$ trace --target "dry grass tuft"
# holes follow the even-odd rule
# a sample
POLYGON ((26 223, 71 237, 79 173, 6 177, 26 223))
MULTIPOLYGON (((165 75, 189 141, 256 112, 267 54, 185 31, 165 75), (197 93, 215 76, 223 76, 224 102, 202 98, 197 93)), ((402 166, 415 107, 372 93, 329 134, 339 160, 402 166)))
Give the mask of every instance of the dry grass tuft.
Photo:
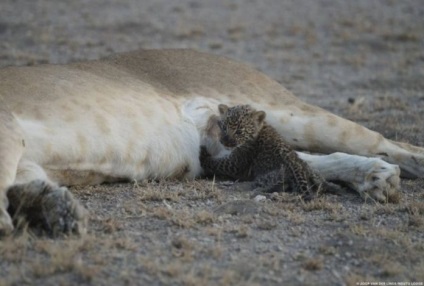
POLYGON ((258 229, 263 230, 271 230, 277 227, 277 224, 275 220, 271 220, 267 219, 268 220, 261 220, 257 221, 256 225, 258 229))
POLYGON ((106 219, 101 221, 103 231, 110 234, 123 229, 125 227, 121 224, 123 223, 119 221, 114 218, 108 218, 106 219))
POLYGON ((209 249, 208 254, 209 255, 210 255, 216 259, 222 258, 224 251, 223 247, 219 244, 209 249))
POLYGON ((223 230, 222 227, 215 225, 205 228, 206 235, 207 234, 211 236, 213 236, 217 239, 215 240, 220 240, 222 235, 223 230))
POLYGON ((281 267, 281 256, 278 255, 274 253, 268 253, 259 257, 259 260, 264 268, 267 269, 273 270, 274 271, 278 271, 281 267))
POLYGON ((336 254, 337 252, 336 248, 332 246, 323 245, 318 248, 319 253, 320 253, 324 255, 331 256, 336 254))
POLYGON ((162 201, 166 200, 170 201, 177 202, 180 200, 180 196, 184 193, 184 189, 176 190, 170 190, 169 188, 163 187, 157 188, 148 187, 141 189, 138 191, 140 200, 143 201, 162 201))
POLYGON ((302 263, 302 267, 306 270, 311 271, 317 271, 322 269, 323 267, 323 263, 322 259, 316 258, 310 258, 308 259, 302 263))
POLYGON ((372 216, 372 212, 370 210, 366 209, 362 209, 360 213, 359 218, 364 221, 366 221, 370 220, 372 216))
POLYGON ((181 210, 175 210, 168 207, 164 207, 160 206, 160 207, 153 208, 152 213, 151 211, 152 216, 160 219, 169 221, 174 225, 183 228, 189 228, 193 227, 197 224, 204 226, 205 225, 212 224, 215 220, 215 216, 213 213, 203 210, 200 211, 194 214, 190 210, 186 208, 181 210))
POLYGON ((409 213, 409 214, 414 215, 424 215, 424 201, 416 201, 411 203, 406 207, 409 213))
POLYGON ((213 223, 215 221, 215 217, 213 213, 203 210, 195 214, 195 221, 200 224, 205 225, 213 223))
POLYGON ((237 225, 233 227, 229 230, 229 232, 234 233, 236 237, 241 238, 245 238, 251 235, 251 229, 248 225, 244 224, 240 224, 242 225, 237 225))
POLYGON ((384 40, 389 41, 409 42, 415 42, 420 41, 421 37, 418 35, 414 33, 410 32, 407 32, 403 33, 384 33, 381 35, 384 40))
POLYGON ((385 239, 403 247, 406 249, 411 249, 414 245, 411 240, 410 236, 406 233, 402 231, 400 231, 396 229, 390 229, 381 227, 373 231, 373 234, 380 238, 385 239))
POLYGON ((18 263, 22 261, 26 256, 28 247, 30 246, 32 240, 31 235, 27 230, 23 230, 20 234, 12 236, 8 236, 0 239, 0 256, 2 260, 7 261, 14 263, 18 263))
POLYGON ((275 203, 270 203, 272 204, 268 204, 264 205, 262 209, 264 213, 265 213, 272 216, 277 216, 281 214, 283 210, 279 205, 281 204, 275 203))
POLYGON ((113 244, 114 247, 119 250, 127 250, 134 251, 138 249, 138 245, 131 239, 127 237, 122 237, 114 239, 113 244))
POLYGON ((169 264, 164 266, 161 271, 161 272, 170 277, 172 277, 174 278, 178 276, 182 273, 184 272, 184 270, 182 264, 178 261, 174 261, 169 264))
POLYGON ((390 215, 394 214, 396 210, 396 206, 392 205, 384 204, 377 204, 375 207, 375 208, 374 214, 380 215, 384 214, 386 215, 390 215))
POLYGON ((295 205, 299 200, 299 196, 292 193, 284 192, 275 192, 271 194, 271 200, 276 202, 283 203, 285 204, 290 203, 293 205, 295 205))
POLYGON ((172 216, 172 212, 169 208, 161 206, 153 208, 152 213, 151 211, 152 216, 157 218, 167 220, 171 218, 172 216))
POLYGON ((402 194, 400 192, 396 192, 394 193, 389 195, 388 198, 387 197, 389 203, 398 204, 400 203, 402 198, 402 194))
POLYGON ((32 274, 38 278, 47 277, 59 273, 74 272, 82 279, 85 281, 91 281, 101 269, 97 266, 93 265, 85 265, 81 256, 83 251, 90 247, 86 245, 93 245, 92 240, 95 238, 89 237, 81 239, 60 241, 42 240, 38 240, 35 244, 35 249, 45 254, 46 258, 39 257, 37 263, 32 264, 32 274))
POLYGON ((302 209, 307 212, 319 210, 327 211, 332 213, 336 213, 338 210, 342 208, 340 204, 332 202, 330 202, 324 198, 318 198, 302 204, 302 209))
POLYGON ((183 228, 190 228, 196 225, 196 222, 191 213, 187 210, 183 210, 181 211, 176 211, 172 212, 172 217, 171 215, 170 222, 174 225, 183 228))
POLYGON ((365 282, 376 283, 377 286, 378 284, 379 279, 376 279, 372 277, 368 276, 361 275, 354 273, 350 273, 344 278, 346 286, 355 286, 360 285, 361 282, 365 282))
POLYGON ((360 224, 356 224, 351 226, 350 225, 350 230, 353 234, 361 236, 365 236, 368 235, 369 231, 369 229, 364 226, 360 224))
POLYGON ((418 215, 409 215, 408 218, 408 226, 419 228, 423 226, 424 224, 424 218, 422 216, 418 215))
POLYGON ((190 181, 190 187, 185 190, 184 194, 187 199, 192 200, 199 200, 204 201, 209 199, 214 200, 220 203, 224 202, 224 196, 221 189, 217 188, 214 180, 212 181, 200 180, 190 181))
POLYGON ((404 271, 404 268, 398 263, 390 261, 386 261, 382 266, 382 268, 381 275, 387 277, 392 277, 396 276, 400 274, 404 271))
POLYGON ((138 264, 148 273, 152 275, 157 275, 157 274, 160 270, 160 266, 156 263, 154 258, 149 256, 139 256, 137 260, 138 264))
POLYGON ((179 236, 174 238, 171 242, 172 250, 172 255, 181 259, 184 261, 192 261, 194 257, 195 251, 195 247, 193 243, 193 241, 189 240, 187 237, 183 236, 179 236))
POLYGON ((296 225, 298 225, 302 224, 306 221, 306 217, 302 211, 299 211, 299 209, 292 210, 288 209, 290 210, 280 210, 282 216, 292 223, 296 225))
POLYGON ((238 279, 238 276, 236 272, 232 270, 225 270, 222 275, 219 281, 219 285, 227 286, 230 285, 235 285, 238 279))
POLYGON ((171 245, 177 249, 181 249, 192 250, 192 243, 187 237, 183 236, 177 236, 171 241, 171 245))
POLYGON ((369 261, 374 265, 380 267, 381 271, 380 270, 380 275, 386 277, 393 277, 398 275, 404 271, 405 270, 403 266, 399 263, 395 261, 392 261, 391 255, 382 253, 376 253, 366 258, 369 261))

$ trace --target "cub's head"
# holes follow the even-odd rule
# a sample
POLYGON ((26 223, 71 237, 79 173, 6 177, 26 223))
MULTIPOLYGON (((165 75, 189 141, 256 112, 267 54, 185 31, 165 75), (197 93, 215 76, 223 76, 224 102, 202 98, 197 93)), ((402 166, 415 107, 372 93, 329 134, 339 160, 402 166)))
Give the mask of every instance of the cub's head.
POLYGON ((218 107, 220 115, 220 119, 218 123, 220 130, 220 142, 226 147, 233 148, 244 144, 247 142, 255 140, 260 130, 262 129, 266 115, 265 111, 257 111, 248 105, 239 105, 232 107, 222 104, 221 103, 218 107))

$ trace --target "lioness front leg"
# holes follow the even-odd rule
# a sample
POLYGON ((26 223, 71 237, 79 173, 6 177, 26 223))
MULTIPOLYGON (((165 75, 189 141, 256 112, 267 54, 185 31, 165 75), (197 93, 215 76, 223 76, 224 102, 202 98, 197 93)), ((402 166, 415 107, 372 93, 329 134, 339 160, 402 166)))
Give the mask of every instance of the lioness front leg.
POLYGON ((82 234, 86 232, 88 214, 85 210, 66 187, 60 187, 49 179, 43 168, 37 164, 31 161, 21 160, 18 165, 18 170, 14 185, 8 188, 7 195, 9 202, 9 206, 8 210, 16 224, 21 218, 30 225, 34 230, 44 232, 52 236, 56 236, 62 233, 69 234, 82 234))
POLYGON ((22 132, 14 116, 6 109, 5 104, 2 100, 0 94, 0 235, 8 234, 13 231, 13 226, 11 218, 7 211, 8 203, 6 195, 8 187, 12 185, 15 179, 17 170, 18 163, 22 155, 24 148, 24 144, 22 132))

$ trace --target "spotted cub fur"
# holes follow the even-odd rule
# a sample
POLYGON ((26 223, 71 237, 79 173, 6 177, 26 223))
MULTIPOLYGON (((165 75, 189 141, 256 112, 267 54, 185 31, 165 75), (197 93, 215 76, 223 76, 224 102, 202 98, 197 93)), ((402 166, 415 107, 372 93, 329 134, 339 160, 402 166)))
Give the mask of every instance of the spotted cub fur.
POLYGON ((231 148, 231 153, 224 157, 218 158, 211 157, 206 148, 202 145, 200 156, 201 164, 206 174, 230 177, 234 179, 252 181, 252 188, 257 192, 273 192, 277 191, 296 192, 307 198, 311 198, 322 191, 331 190, 339 187, 326 181, 309 167, 283 139, 274 128, 267 124, 265 120, 266 115, 265 111, 257 111, 248 105, 238 105, 230 108, 222 103, 219 107, 220 118, 217 122, 220 130, 220 142, 227 148, 231 148))

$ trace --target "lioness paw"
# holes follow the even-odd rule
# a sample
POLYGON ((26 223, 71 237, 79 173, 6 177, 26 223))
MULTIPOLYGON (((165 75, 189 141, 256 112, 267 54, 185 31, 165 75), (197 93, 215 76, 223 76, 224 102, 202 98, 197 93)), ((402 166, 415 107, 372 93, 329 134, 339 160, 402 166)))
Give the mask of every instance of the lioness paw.
POLYGON ((62 188, 53 189, 48 193, 43 196, 41 205, 43 217, 43 226, 45 230, 55 236, 61 233, 66 233, 81 234, 86 232, 86 212, 76 199, 74 199, 71 193, 68 189, 61 187, 62 188))
POLYGON ((15 221, 21 217, 32 227, 39 231, 45 232, 52 236, 57 236, 61 234, 82 234, 86 232, 87 222, 87 212, 72 195, 70 191, 64 187, 53 186, 43 181, 36 180, 26 184, 12 186, 8 191, 8 197, 10 202, 9 211, 12 215, 15 221))
POLYGON ((375 163, 372 165, 364 179, 361 183, 357 183, 355 187, 360 194, 364 199, 372 199, 381 203, 385 203, 389 202, 394 203, 398 203, 400 198, 399 190, 400 188, 400 168, 396 165, 390 164, 379 159, 374 159, 375 163))

